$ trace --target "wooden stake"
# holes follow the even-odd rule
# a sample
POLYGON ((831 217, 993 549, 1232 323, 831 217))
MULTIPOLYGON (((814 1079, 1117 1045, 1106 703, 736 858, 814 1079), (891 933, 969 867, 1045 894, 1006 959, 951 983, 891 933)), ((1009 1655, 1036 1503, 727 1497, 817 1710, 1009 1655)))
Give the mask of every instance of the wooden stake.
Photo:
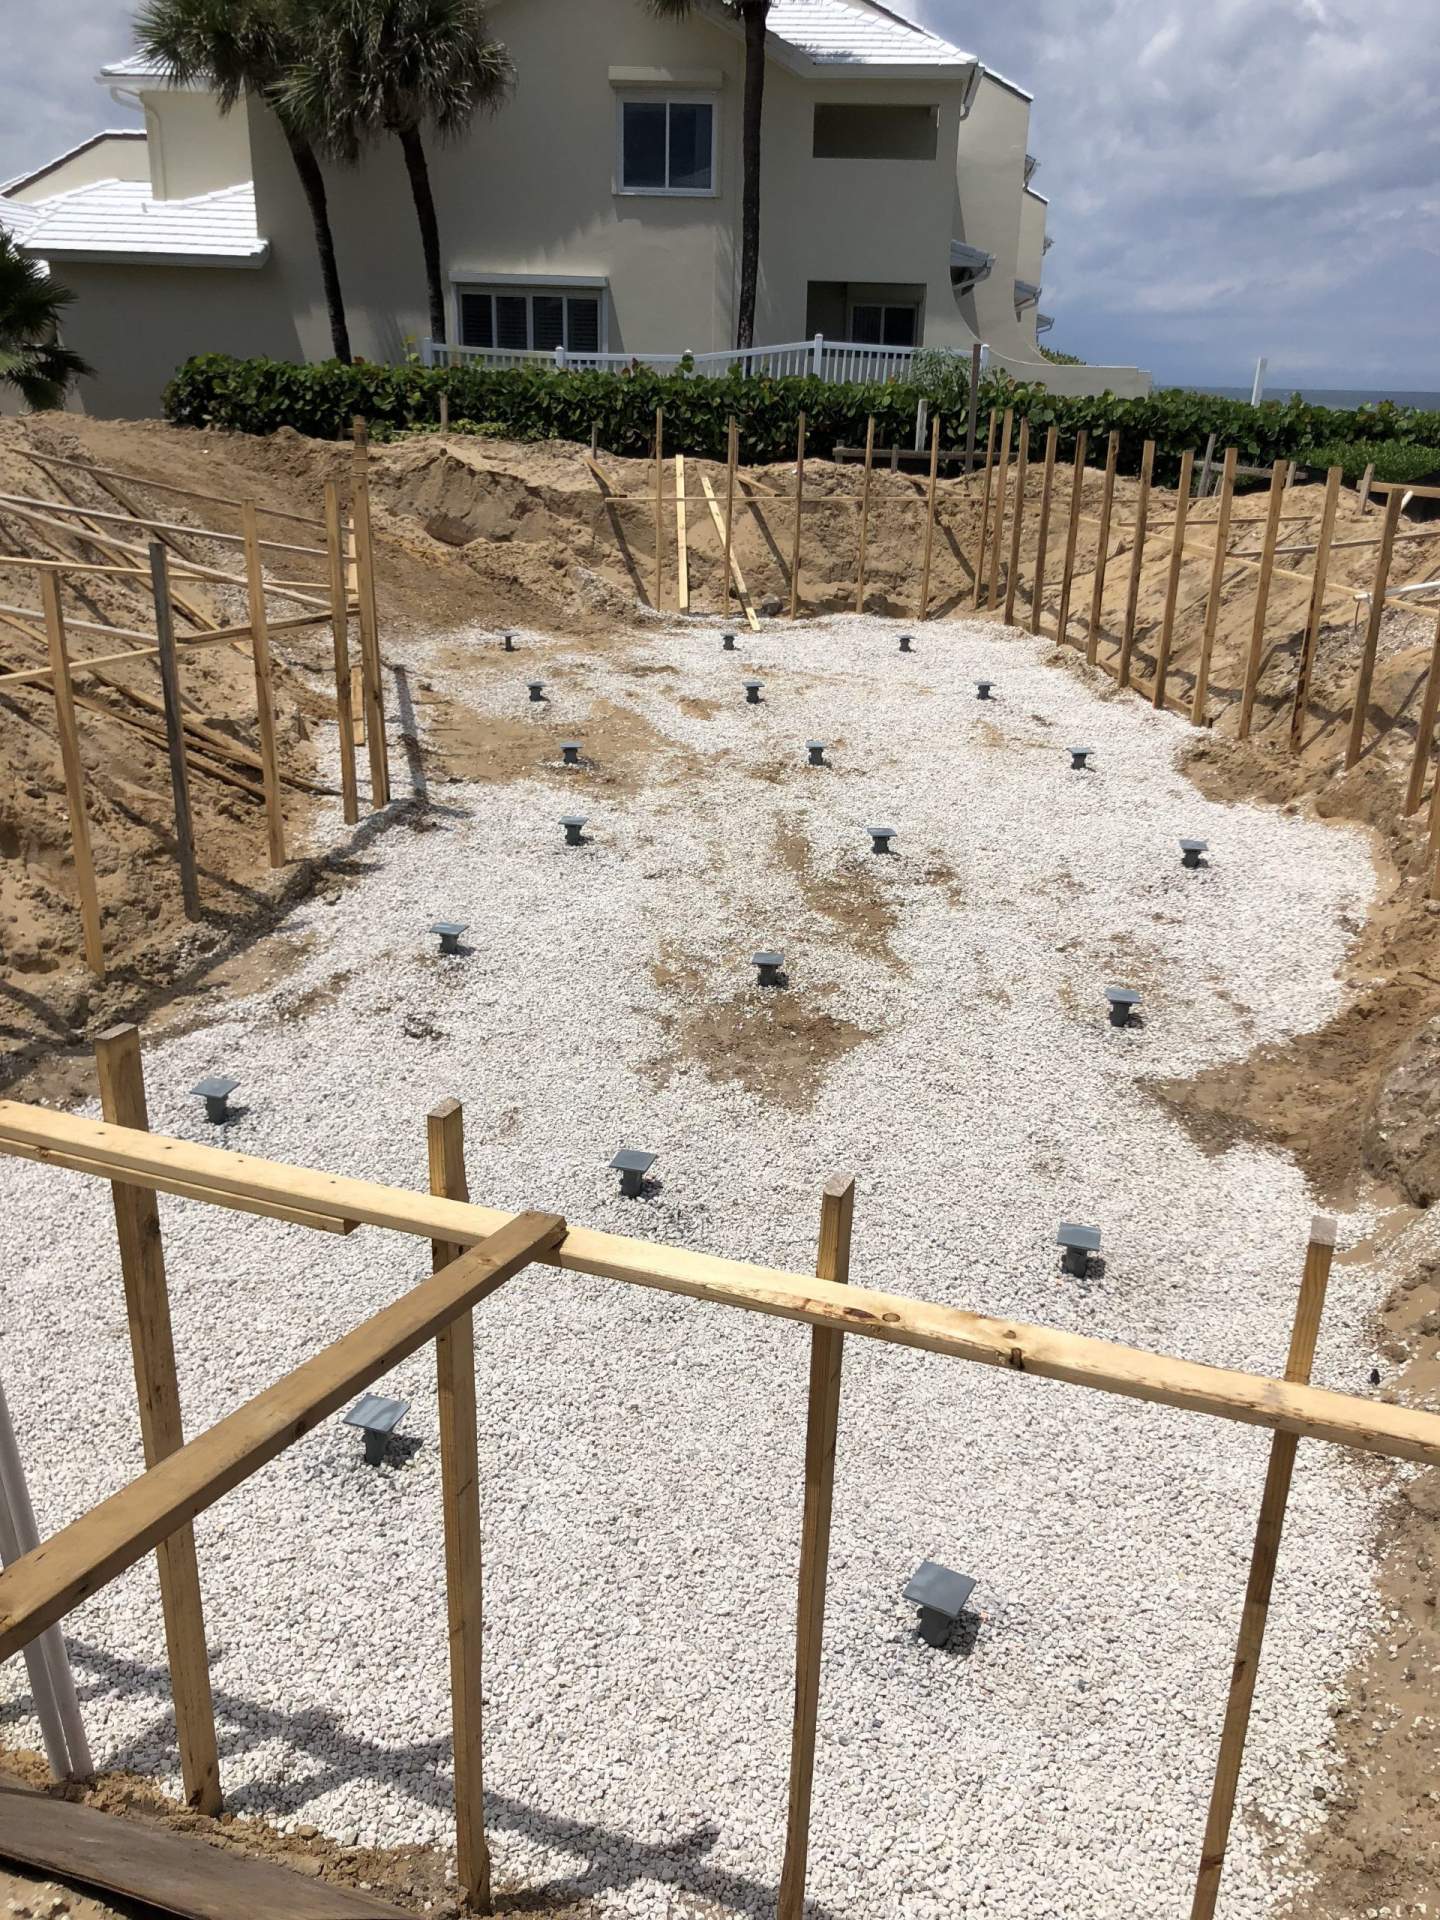
POLYGON ((798 420, 796 466, 794 527, 791 567, 790 617, 793 621, 798 617, 800 601, 800 582, 806 431, 806 415, 801 411, 798 420))
POLYGON ((1385 607, 1385 594, 1401 509, 1406 495, 1398 486, 1388 496, 1380 546, 1378 550, 1366 636, 1356 686, 1345 765, 1347 770, 1354 766, 1360 755, 1364 739, 1372 679, 1385 607))
POLYGON ((1013 424, 1013 409, 1007 408, 1004 412, 995 496, 994 521, 986 605, 992 608, 998 604, 1000 563, 1009 478, 1009 461, 1013 424))
MULTIPOLYGON (((759 632, 760 626, 744 577, 738 557, 731 550, 728 573, 733 576, 736 591, 749 628, 753 631, 759 632)), ((701 485, 717 532, 724 536, 727 531, 708 476, 701 473, 701 485)))
POLYGON ((992 474, 997 427, 997 412, 992 409, 989 419, 982 497, 982 509, 980 531, 974 568, 973 606, 978 609, 982 598, 992 494, 992 474))
POLYGON ((325 481, 324 504, 341 777, 343 818, 347 825, 357 824, 359 816, 354 725, 352 707, 352 675, 349 657, 349 607, 338 488, 333 479, 325 481))
POLYGON ((1208 435, 1197 492, 1197 498, 1204 499, 1208 493, 1217 439, 1217 433, 1213 431, 1208 435))
POLYGON ((1433 899, 1440 898, 1440 778, 1437 778, 1432 788, 1427 856, 1430 867, 1429 897, 1433 899))
POLYGON ((931 423, 931 451, 920 601, 918 620, 923 624, 928 618, 937 499, 941 420, 937 415, 931 423))
POLYGON ((1367 515, 1370 509, 1370 495, 1374 477, 1374 462, 1369 462, 1366 467, 1362 476, 1358 497, 1358 507, 1361 515, 1367 515))
POLYGON ((184 721, 165 546, 157 540, 148 545, 157 631, 158 659, 162 682, 163 706, 175 821, 177 853, 185 915, 191 922, 201 919, 201 912, 184 741, 184 721))
POLYGON ((352 514, 355 533, 362 672, 364 691, 365 731, 372 790, 372 807, 378 810, 388 804, 391 796, 375 578, 368 475, 368 436, 365 421, 357 416, 353 421, 352 488, 352 514))
POLYGON ((357 662, 352 666, 350 673, 352 726, 357 747, 367 745, 364 700, 363 670, 357 662))
MULTIPOLYGON (((245 502, 240 509, 244 534, 249 607, 257 701, 259 738, 271 868, 285 865, 286 849, 278 764, 271 666, 264 585, 256 527, 256 511, 253 503, 245 502)), ((363 537, 359 546, 363 557, 363 537)))
POLYGON ((690 604, 688 561, 687 508, 685 477, 685 455, 676 454, 674 470, 676 497, 677 570, 677 602, 680 611, 688 611, 690 604))
MULTIPOLYGON (((1278 1433, 1273 1438, 1255 1540, 1199 1870, 1191 1908, 1191 1920, 1212 1920, 1220 1887, 1298 1442, 1295 1435, 1278 1433)), ((1284 1379, 1303 1386, 1309 1383, 1334 1250, 1336 1229, 1334 1220, 1319 1215, 1313 1221, 1284 1379)))
POLYGON ((1088 446, 1088 431, 1082 428, 1077 431, 1073 468, 1069 521, 1067 531, 1060 603, 1057 620, 1056 639, 1058 645, 1067 640, 1077 541, 1083 503, 1084 477, 1088 446))
POLYGON ((1247 663, 1238 733, 1241 740, 1249 737, 1261 664, 1269 594, 1274 570, 1275 551, 1286 487, 1287 461, 1281 459, 1276 461, 1273 468, 1250 646, 1247 663))
POLYGON ((1143 447, 1129 583, 1126 604, 1122 643, 1117 675, 1119 685, 1123 687, 1130 685, 1130 672, 1146 538, 1146 524, 1156 444, 1148 440, 1143 447))
POLYGON ((654 482, 655 566, 653 605, 656 611, 661 610, 663 595, 663 551, 664 535, 663 512, 663 449, 664 409, 657 407, 655 417, 654 456, 655 460, 654 482))
MULTIPOLYGON (((436 1350, 452 1712, 458 1877, 471 1907, 483 1914, 492 1912, 490 1855, 486 1838, 483 1800, 482 1563, 473 1312, 466 1310, 436 1335, 436 1350)), ((430 1192, 453 1200, 468 1201, 461 1105, 448 1099, 426 1117, 430 1192)), ((462 1246, 436 1239, 432 1243, 432 1270, 437 1273, 461 1256, 462 1246)))
POLYGON ((1184 540, 1193 480, 1194 450, 1186 449, 1183 454, 1177 490, 1176 507, 1161 636, 1157 653, 1152 703, 1157 710, 1163 711, 1181 573, 1184 562, 1184 540))
POLYGON ((1112 518, 1120 436, 1118 430, 1112 430, 1109 436, 1103 486, 1096 561, 1094 571, 1086 650, 1087 663, 1093 666, 1097 663, 1098 644, 1108 561, 1108 546, 1112 518))
POLYGON ((868 530, 872 490, 874 445, 876 428, 875 415, 868 415, 866 436, 858 544, 858 567, 856 605, 857 614, 864 613, 865 586, 868 545, 868 530))
POLYGON ((449 428, 449 398, 448 391, 442 391, 439 400, 439 425, 442 436, 448 434, 449 428))
POLYGON ((972 346, 969 378, 965 451, 965 472, 967 476, 974 470, 977 433, 982 347, 978 342, 972 346))
MULTIPOLYGON (((158 1203, 154 1192, 117 1180, 111 1186, 136 1385, 144 1459, 150 1469, 182 1447, 184 1440, 158 1203)), ((202 1600, 193 1530, 187 1523, 155 1547, 185 1798, 189 1806, 214 1817, 221 1809, 217 1746, 202 1600)), ((101 1034, 95 1044, 103 1119, 109 1125, 149 1130, 138 1029, 123 1024, 101 1034)))
POLYGON ((1329 564, 1340 488, 1343 480, 1343 467, 1333 466, 1328 473, 1314 563, 1314 582, 1291 716, 1290 747, 1291 754, 1298 754, 1301 748, 1312 674, 1322 625, 1329 564))
MULTIPOLYGON (((728 617, 731 603, 734 517, 738 458, 738 424, 732 415, 728 421, 727 438, 727 494, 724 530, 724 613, 728 617)), ((704 490, 709 497, 709 487, 704 490)))
POLYGON ((1435 723, 1440 706, 1440 615, 1437 621, 1421 714, 1403 812, 1407 817, 1419 808, 1429 762, 1435 723))
POLYGON ((1014 506, 1009 556, 1006 572, 1006 588, 1003 619, 1007 625, 1013 624, 1014 607, 1019 580, 1021 545, 1026 498, 1026 485, 1028 466, 1029 422, 1027 418, 1021 422, 1015 471, 1014 506))
POLYGON ((1051 513, 1054 472, 1059 428, 1052 424, 1047 433, 1044 459, 1040 510, 1031 615, 1031 632, 1036 635, 1040 634, 1051 513))
POLYGON ((66 794, 72 852, 75 863, 86 963, 99 978, 105 978, 105 961, 100 914, 84 789, 84 779, 57 573, 47 570, 40 573, 39 586, 44 611, 50 669, 66 794))
MULTIPOLYGON (((844 1336, 836 1331, 818 1329, 812 1334, 805 1462, 805 1490, 797 1614, 796 1665, 786 1842, 776 1920, 800 1920, 804 1910, 815 1749, 844 1336)), ((855 1180, 841 1175, 828 1182, 823 1195, 817 1277, 842 1284, 848 1283, 855 1180)))
POLYGON ((1204 725, 1209 677, 1221 603, 1239 449, 1231 447, 1225 451, 1215 536, 1215 551, 1210 578, 1201 650, 1192 698, 1191 724, 1198 727, 1204 725))

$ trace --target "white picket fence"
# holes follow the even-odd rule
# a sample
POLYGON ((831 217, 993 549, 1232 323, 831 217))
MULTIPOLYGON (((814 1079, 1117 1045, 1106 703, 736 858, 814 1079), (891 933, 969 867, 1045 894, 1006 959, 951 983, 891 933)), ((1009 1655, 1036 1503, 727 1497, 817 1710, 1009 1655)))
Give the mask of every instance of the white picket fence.
POLYGON ((697 375, 717 378, 737 369, 748 375, 783 377, 809 376, 830 382, 882 381, 905 376, 915 350, 829 340, 818 334, 811 340, 737 350, 696 353, 575 353, 558 346, 553 352, 478 348, 424 340, 420 349, 425 366, 450 367, 473 364, 502 369, 549 365, 562 370, 619 372, 636 365, 670 373, 686 365, 697 375))

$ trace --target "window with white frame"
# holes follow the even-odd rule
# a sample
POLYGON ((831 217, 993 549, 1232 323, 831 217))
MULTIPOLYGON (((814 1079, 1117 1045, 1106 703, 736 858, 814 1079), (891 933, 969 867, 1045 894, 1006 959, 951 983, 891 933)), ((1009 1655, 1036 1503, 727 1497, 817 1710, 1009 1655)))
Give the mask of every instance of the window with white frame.
POLYGON ((620 99, 619 110, 617 188, 623 194, 713 195, 716 190, 716 112, 713 100, 660 96, 620 99))
POLYGON ((853 304, 850 311, 850 338, 854 343, 906 348, 916 346, 918 342, 919 307, 912 303, 863 302, 853 304))
POLYGON ((463 287, 457 290, 459 344, 463 346, 516 352, 564 350, 579 354, 600 352, 601 318, 599 292, 545 287, 463 287))

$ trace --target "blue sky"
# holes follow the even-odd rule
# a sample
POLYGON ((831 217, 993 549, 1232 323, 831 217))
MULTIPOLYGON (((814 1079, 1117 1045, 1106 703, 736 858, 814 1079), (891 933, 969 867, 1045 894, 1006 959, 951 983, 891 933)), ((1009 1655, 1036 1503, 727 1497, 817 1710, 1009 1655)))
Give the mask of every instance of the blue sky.
MULTIPOLYGON (((972 0, 908 0, 908 11, 1035 94, 1030 146, 1043 163, 1034 185, 1049 197, 1055 245, 1047 257, 1044 307, 1058 318, 1051 342, 1094 361, 1142 364, 1162 379, 1248 385, 1257 354, 1269 355, 1272 385, 1440 387, 1440 20, 1434 0, 1021 0, 983 9, 972 0)), ((0 180, 39 162, 102 126, 137 123, 93 82, 100 64, 130 49, 129 0, 63 0, 63 32, 51 7, 1 0, 6 15, 0 64, 0 180)))

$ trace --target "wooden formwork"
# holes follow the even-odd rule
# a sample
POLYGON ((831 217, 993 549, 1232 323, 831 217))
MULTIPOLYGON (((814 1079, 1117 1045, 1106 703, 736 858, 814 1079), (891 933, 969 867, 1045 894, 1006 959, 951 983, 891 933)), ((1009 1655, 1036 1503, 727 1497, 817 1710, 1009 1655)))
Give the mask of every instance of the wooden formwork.
POLYGON ((431 1192, 423 1194, 153 1135, 147 1130, 137 1031, 122 1027, 101 1038, 102 1121, 0 1100, 0 1152, 109 1180, 114 1196, 148 1470, 0 1573, 0 1658, 11 1657, 151 1550, 160 1553, 172 1686, 187 1794, 202 1807, 220 1803, 199 1587, 190 1522, 392 1366, 432 1341, 436 1344, 459 1867, 467 1901, 482 1913, 491 1902, 482 1790, 480 1537, 472 1314, 508 1279, 535 1261, 811 1327, 804 1502, 799 1558, 791 1764, 779 1915, 799 1920, 804 1901, 825 1611, 826 1572, 844 1343, 851 1336, 1269 1429, 1273 1435, 1212 1797, 1197 1872, 1194 1915, 1209 1915, 1220 1880, 1297 1444, 1303 1438, 1420 1463, 1440 1463, 1440 1415, 1311 1387, 1308 1379, 1335 1239, 1333 1221, 1313 1225, 1285 1375, 1279 1380, 863 1288, 849 1279, 854 1180, 835 1179, 824 1191, 814 1277, 575 1227, 549 1213, 510 1214, 467 1199, 459 1106, 448 1101, 427 1119, 431 1192), (366 1226, 430 1240, 434 1274, 194 1439, 183 1441, 156 1191, 343 1234, 366 1226))

